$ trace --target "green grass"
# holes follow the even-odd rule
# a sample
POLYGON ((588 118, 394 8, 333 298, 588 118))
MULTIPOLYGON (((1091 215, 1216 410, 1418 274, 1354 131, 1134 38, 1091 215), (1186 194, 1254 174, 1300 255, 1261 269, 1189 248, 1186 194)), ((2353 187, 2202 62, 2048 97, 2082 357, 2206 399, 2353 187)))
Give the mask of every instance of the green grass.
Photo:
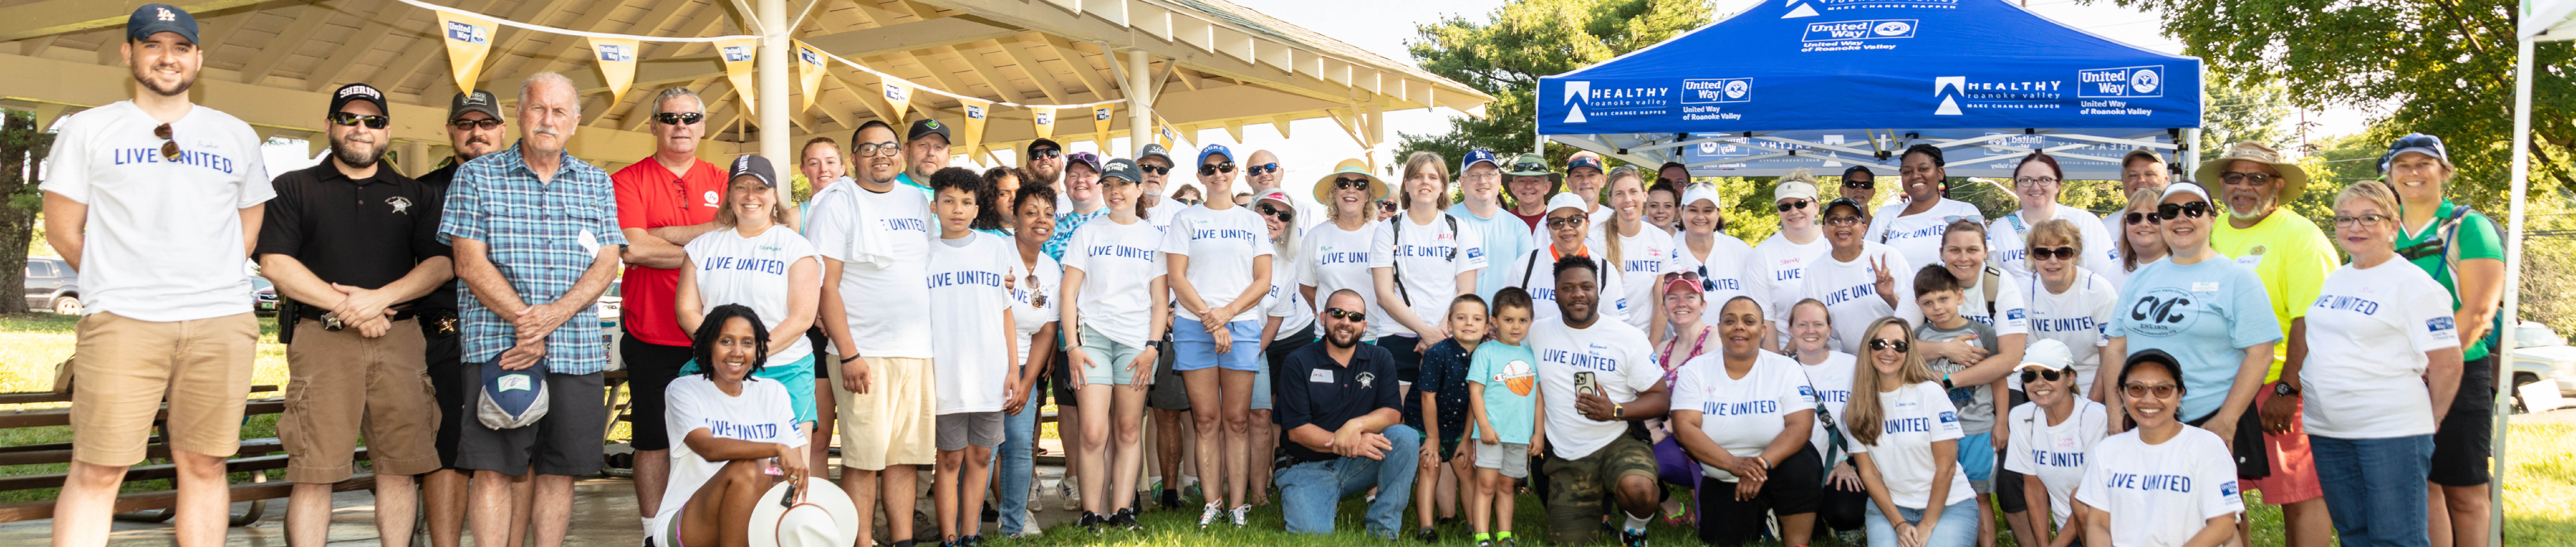
MULTIPOLYGON (((55 365, 70 357, 74 351, 76 317, 41 312, 21 315, 0 315, 0 392, 28 392, 51 390, 55 365)), ((276 323, 273 317, 261 317, 262 338, 257 351, 253 385, 283 385, 288 381, 284 346, 275 342, 276 323)), ((71 442, 72 436, 69 426, 0 429, 0 447, 71 442)), ((241 431, 241 438, 275 437, 276 414, 249 416, 241 431)), ((0 466, 0 477, 63 473, 69 464, 32 465, 0 466)), ((0 492, 0 503, 54 499, 59 489, 50 488, 0 492)), ((121 491, 129 492, 167 490, 174 487, 169 479, 127 482, 121 491)), ((0 412, 64 407, 66 402, 0 406, 0 412)), ((232 473, 231 480, 237 483, 251 481, 250 473, 232 473)), ((269 480, 283 480, 283 469, 269 472, 269 480)), ((149 460, 146 464, 167 463, 163 460, 149 460)))

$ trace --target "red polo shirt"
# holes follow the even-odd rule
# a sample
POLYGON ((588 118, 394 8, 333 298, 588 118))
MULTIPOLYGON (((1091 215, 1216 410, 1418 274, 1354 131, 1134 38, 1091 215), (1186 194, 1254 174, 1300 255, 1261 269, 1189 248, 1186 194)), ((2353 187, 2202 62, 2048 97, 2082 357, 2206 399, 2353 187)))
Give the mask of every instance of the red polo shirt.
MULTIPOLYGON (((619 170, 612 175, 620 229, 642 229, 700 224, 712 221, 719 209, 728 182, 725 171, 707 162, 695 160, 684 176, 676 176, 650 157, 619 170)), ((679 270, 629 266, 624 269, 622 322, 626 331, 646 343, 668 346, 689 346, 692 341, 676 323, 675 304, 679 270)))

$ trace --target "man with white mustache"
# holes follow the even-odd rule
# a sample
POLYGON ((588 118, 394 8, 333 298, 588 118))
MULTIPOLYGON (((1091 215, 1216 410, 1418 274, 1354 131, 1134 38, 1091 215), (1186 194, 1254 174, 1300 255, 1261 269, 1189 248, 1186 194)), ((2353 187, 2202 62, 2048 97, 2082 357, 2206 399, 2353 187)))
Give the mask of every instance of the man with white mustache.
MULTIPOLYGON (((441 415, 434 442, 443 467, 424 476, 420 482, 430 543, 434 547, 458 547, 467 509, 469 472, 456 467, 459 429, 471 413, 472 374, 462 367, 457 308, 459 282, 440 283, 432 292, 412 304, 424 336, 426 366, 441 415)), ((452 156, 436 169, 416 179, 442 201, 461 165, 499 150, 505 134, 505 119, 496 96, 479 88, 469 93, 461 92, 452 97, 445 127, 451 143, 452 156)), ((525 504, 530 492, 525 481, 511 484, 513 502, 525 504)), ((524 537, 524 524, 512 531, 524 537)))
POLYGON ((414 477, 441 467, 434 441, 440 413, 429 386, 423 334, 412 303, 453 278, 449 248, 434 239, 444 197, 381 163, 390 135, 384 93, 361 82, 335 90, 326 131, 332 153, 322 164, 278 176, 256 251, 262 272, 291 305, 281 307, 281 337, 293 340, 288 352, 290 384, 302 390, 281 415, 279 434, 292 461, 286 478, 295 483, 288 506, 287 535, 298 544, 323 543, 331 518, 332 484, 352 476, 352 453, 363 430, 376 480, 377 525, 388 546, 409 544, 416 499, 414 477))

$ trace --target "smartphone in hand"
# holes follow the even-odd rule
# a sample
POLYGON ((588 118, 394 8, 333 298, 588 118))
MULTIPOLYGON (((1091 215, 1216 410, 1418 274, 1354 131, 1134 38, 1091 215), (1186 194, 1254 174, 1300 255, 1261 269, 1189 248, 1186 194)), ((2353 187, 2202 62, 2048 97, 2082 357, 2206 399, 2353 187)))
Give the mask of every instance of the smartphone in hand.
POLYGON ((1581 371, 1574 374, 1574 386, 1577 393, 1588 393, 1606 396, 1601 390, 1595 377, 1596 372, 1588 371, 1581 371))

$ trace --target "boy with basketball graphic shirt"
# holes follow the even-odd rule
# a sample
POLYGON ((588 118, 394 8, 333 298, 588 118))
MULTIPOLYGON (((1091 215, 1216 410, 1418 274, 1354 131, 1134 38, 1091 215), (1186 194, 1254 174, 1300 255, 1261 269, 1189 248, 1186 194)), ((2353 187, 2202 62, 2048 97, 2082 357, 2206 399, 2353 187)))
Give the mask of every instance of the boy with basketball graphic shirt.
POLYGON ((1536 356, 1524 342, 1534 316, 1533 303, 1527 292, 1516 286, 1497 290, 1490 307, 1492 336, 1475 350, 1466 376, 1470 405, 1477 490, 1469 505, 1468 518, 1478 547, 1518 544, 1509 529, 1515 507, 1510 494, 1514 480, 1528 477, 1528 458, 1542 454, 1544 419, 1537 410, 1540 405, 1536 384, 1536 356))

